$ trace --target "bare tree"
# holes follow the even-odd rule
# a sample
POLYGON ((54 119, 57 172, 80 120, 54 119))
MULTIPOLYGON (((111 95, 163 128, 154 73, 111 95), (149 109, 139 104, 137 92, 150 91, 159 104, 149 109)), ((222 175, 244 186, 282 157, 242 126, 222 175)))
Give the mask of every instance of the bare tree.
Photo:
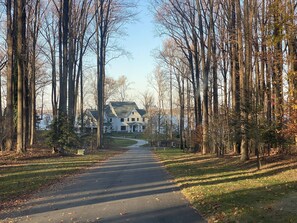
POLYGON ((107 54, 109 43, 111 40, 112 36, 118 34, 123 26, 133 18, 135 14, 133 10, 135 6, 132 1, 104 0, 97 0, 95 3, 96 14, 95 15, 95 21, 96 33, 95 37, 96 41, 96 45, 95 50, 97 58, 97 84, 98 106, 97 138, 97 148, 102 150, 103 146, 103 129, 104 117, 103 119, 104 111, 104 96, 105 70, 105 66, 107 62, 107 54))
POLYGON ((16 35, 17 41, 16 53, 17 67, 18 72, 17 73, 18 76, 17 81, 17 142, 16 149, 17 153, 21 153, 25 152, 26 148, 25 140, 24 136, 25 134, 24 121, 25 123, 24 114, 24 87, 25 65, 26 46, 25 41, 25 25, 24 27, 26 17, 25 4, 25 0, 20 0, 22 1, 15 2, 15 9, 17 13, 17 31, 16 35))
POLYGON ((154 104, 154 97, 152 93, 147 90, 139 95, 141 95, 140 101, 141 99, 142 105, 146 111, 148 113, 149 113, 154 104))
POLYGON ((36 0, 35 2, 29 2, 33 5, 29 5, 28 18, 28 34, 31 38, 28 38, 28 42, 31 41, 28 45, 28 47, 31 46, 29 51, 28 49, 29 54, 30 52, 29 59, 29 64, 28 62, 30 73, 29 81, 30 83, 30 103, 31 101, 30 110, 30 137, 29 135, 30 142, 29 142, 31 147, 34 144, 36 135, 36 80, 36 63, 37 57, 36 53, 37 49, 37 42, 39 34, 39 31, 41 23, 41 15, 40 0, 36 0))
POLYGON ((131 84, 133 84, 127 80, 129 79, 124 75, 122 75, 118 78, 117 83, 117 89, 118 99, 123 102, 124 101, 128 100, 129 97, 128 92, 131 88, 131 84))
POLYGON ((5 136, 5 148, 9 151, 13 149, 13 136, 14 132, 13 117, 13 85, 13 62, 14 64, 13 57, 13 25, 12 6, 12 2, 11 0, 7 0, 6 2, 7 14, 7 59, 8 57, 7 66, 7 88, 6 109, 5 115, 6 123, 6 127, 7 125, 5 136))

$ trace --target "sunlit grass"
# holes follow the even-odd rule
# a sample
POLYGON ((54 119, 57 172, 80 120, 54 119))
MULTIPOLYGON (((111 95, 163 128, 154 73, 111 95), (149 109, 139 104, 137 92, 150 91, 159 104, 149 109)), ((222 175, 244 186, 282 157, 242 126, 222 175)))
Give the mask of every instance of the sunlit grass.
POLYGON ((137 141, 129 139, 113 138, 106 137, 106 141, 110 140, 109 141, 109 147, 114 148, 124 148, 130 146, 131 146, 137 143, 137 141))
POLYGON ((165 150, 157 150, 156 152, 166 167, 173 176, 185 195, 200 213, 211 222, 297 222, 297 157, 287 160, 281 160, 264 165, 260 171, 257 170, 255 162, 251 161, 245 163, 241 163, 238 157, 217 158, 214 156, 204 156, 197 154, 184 153, 180 150, 169 149, 165 150))
POLYGON ((30 194, 45 186, 55 183, 63 179, 67 181, 66 177, 77 173, 85 168, 102 161, 108 158, 124 151, 125 150, 107 150, 103 151, 98 151, 92 154, 81 156, 51 156, 41 159, 37 157, 26 159, 13 159, 0 163, 0 210, 2 205, 4 208, 8 203, 12 203, 18 200, 21 200, 25 198, 30 194))

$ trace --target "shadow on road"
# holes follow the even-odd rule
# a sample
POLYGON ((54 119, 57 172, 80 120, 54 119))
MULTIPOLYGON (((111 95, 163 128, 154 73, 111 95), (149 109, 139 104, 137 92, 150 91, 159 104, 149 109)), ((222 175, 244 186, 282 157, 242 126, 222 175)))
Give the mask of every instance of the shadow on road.
POLYGON ((151 153, 148 149, 140 148, 134 148, 121 155, 115 157, 106 162, 101 166, 95 166, 85 173, 63 185, 58 185, 51 190, 40 193, 33 200, 29 201, 21 208, 5 214, 0 215, 0 219, 14 218, 14 222, 42 222, 46 221, 59 222, 135 222, 202 222, 200 216, 192 209, 188 207, 187 203, 180 194, 177 187, 169 181, 166 173, 153 158, 151 153))

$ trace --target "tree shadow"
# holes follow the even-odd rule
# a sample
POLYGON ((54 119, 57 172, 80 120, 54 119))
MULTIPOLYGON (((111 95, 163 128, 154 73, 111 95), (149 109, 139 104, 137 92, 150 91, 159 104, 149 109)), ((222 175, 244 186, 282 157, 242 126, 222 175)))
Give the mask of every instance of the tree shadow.
POLYGON ((237 222, 255 222, 255 219, 262 219, 261 223, 262 222, 293 222, 286 218, 287 216, 295 216, 295 220, 297 220, 297 212, 293 213, 290 211, 286 211, 284 207, 281 214, 279 215, 280 219, 270 219, 271 212, 280 210, 273 207, 273 202, 284 196, 284 191, 288 190, 288 188, 297 192, 297 185, 294 181, 290 183, 285 183, 275 184, 268 187, 265 186, 247 189, 238 190, 226 193, 219 194, 208 196, 205 200, 206 204, 205 202, 202 206, 198 201, 194 202, 195 207, 201 207, 201 209, 207 210, 204 214, 208 217, 222 213, 232 213, 231 221, 233 220, 237 222), (222 203, 225 205, 220 205, 222 203))
POLYGON ((244 170, 241 168, 237 168, 238 172, 227 174, 225 173, 236 171, 236 168, 233 169, 229 167, 229 170, 223 169, 217 168, 219 169, 212 169, 208 170, 204 168, 199 170, 196 174, 192 174, 191 177, 194 177, 192 181, 203 181, 199 182, 189 183, 187 179, 183 180, 177 181, 178 183, 182 184, 181 188, 186 188, 194 186, 198 186, 215 185, 223 183, 238 182, 236 181, 250 180, 273 176, 278 174, 289 170, 293 170, 297 169, 297 163, 292 161, 293 162, 282 164, 274 165, 269 168, 262 171, 259 171, 251 169, 244 170), (187 185, 183 185, 186 181, 187 185), (216 175, 214 176, 207 176, 209 175, 216 175))
POLYGON ((149 151, 143 152, 132 149, 119 158, 113 158, 102 166, 90 168, 89 171, 81 175, 74 180, 66 184, 56 185, 49 191, 44 191, 36 195, 35 198, 25 203, 20 209, 16 209, 9 213, 0 214, 0 219, 11 218, 23 220, 28 216, 33 219, 39 216, 49 216, 53 219, 63 213, 74 212, 83 210, 81 215, 94 209, 99 213, 108 215, 103 218, 103 222, 122 222, 128 220, 135 222, 186 222, 183 220, 188 218, 187 222, 203 222, 202 218, 192 209, 187 206, 187 204, 179 193, 179 188, 169 181, 169 176, 152 157, 149 151), (104 209, 108 207, 112 207, 112 209, 130 208, 130 206, 135 209, 135 212, 130 213, 126 216, 120 216, 114 213, 104 213, 104 209), (184 216, 191 216, 189 218, 184 216))

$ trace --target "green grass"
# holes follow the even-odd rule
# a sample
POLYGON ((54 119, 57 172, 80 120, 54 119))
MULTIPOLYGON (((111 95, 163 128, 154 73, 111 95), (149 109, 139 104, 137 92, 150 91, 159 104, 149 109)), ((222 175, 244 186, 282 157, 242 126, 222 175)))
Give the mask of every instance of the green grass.
POLYGON ((267 162, 259 172, 253 160, 242 164, 237 157, 217 158, 211 155, 205 156, 197 154, 184 153, 176 149, 168 149, 166 150, 157 150, 156 153, 165 166, 174 177, 176 182, 182 189, 183 194, 188 198, 193 206, 210 222, 297 222, 297 158, 295 157, 286 160, 278 159, 273 162, 267 162))
POLYGON ((133 145, 137 143, 137 141, 128 139, 124 139, 116 138, 105 137, 105 142, 108 148, 123 148, 133 145))
POLYGON ((33 192, 43 187, 65 179, 66 177, 76 173, 83 169, 117 154, 121 153, 123 150, 106 150, 83 156, 55 156, 48 154, 45 156, 39 156, 31 157, 27 155, 19 157, 15 157, 13 156, 8 158, 0 157, 0 210, 5 207, 14 203, 18 200, 21 200, 33 192))
POLYGON ((143 133, 139 133, 135 132, 136 133, 119 132, 114 132, 112 133, 106 134, 106 136, 119 137, 133 138, 138 139, 145 139, 145 135, 143 133))

